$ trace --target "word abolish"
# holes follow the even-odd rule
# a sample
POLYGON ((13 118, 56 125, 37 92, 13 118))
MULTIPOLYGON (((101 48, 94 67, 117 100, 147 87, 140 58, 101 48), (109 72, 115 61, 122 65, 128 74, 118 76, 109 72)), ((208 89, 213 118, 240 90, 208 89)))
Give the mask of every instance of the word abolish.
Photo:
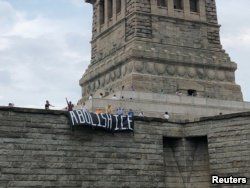
POLYGON ((134 127, 134 123, 131 117, 127 116, 114 115, 108 114, 101 114, 91 113, 87 111, 83 110, 75 110, 69 112, 69 115, 72 126, 80 125, 85 126, 89 126, 95 128, 100 128, 112 132, 132 131, 133 131, 134 127))
POLYGON ((226 177, 220 177, 216 175, 212 176, 212 184, 246 184, 247 182, 247 178, 245 177, 232 177, 234 176, 226 177))

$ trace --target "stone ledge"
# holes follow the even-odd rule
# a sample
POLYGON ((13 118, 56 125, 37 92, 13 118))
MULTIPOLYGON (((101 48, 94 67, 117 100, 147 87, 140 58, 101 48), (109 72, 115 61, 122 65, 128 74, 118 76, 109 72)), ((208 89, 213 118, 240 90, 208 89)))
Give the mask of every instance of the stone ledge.
POLYGON ((177 124, 183 124, 190 123, 188 122, 190 121, 186 120, 170 121, 162 118, 154 117, 146 117, 134 116, 134 120, 136 121, 149 122, 158 122, 162 123, 177 124))
MULTIPOLYGON (((39 114, 57 115, 63 115, 67 116, 68 111, 56 110, 52 110, 38 109, 30 108, 14 107, 10 107, 0 106, 0 111, 5 111, 21 113, 39 114)), ((176 122, 172 122, 162 118, 150 117, 146 117, 134 116, 134 120, 138 121, 147 122, 159 122, 163 123, 165 122, 172 123, 176 124, 176 122)), ((182 124, 188 122, 186 121, 178 121, 178 123, 182 124)))
POLYGON ((67 111, 57 110, 52 110, 38 109, 30 108, 14 107, 10 107, 0 106, 0 111, 7 111, 12 112, 25 113, 36 114, 40 114, 57 115, 67 115, 67 111))
POLYGON ((173 121, 169 121, 162 118, 150 117, 143 117, 135 116, 134 119, 140 121, 149 122, 153 122, 170 123, 184 125, 186 124, 193 123, 208 121, 213 120, 223 120, 235 118, 244 117, 250 117, 250 111, 245 112, 236 113, 221 115, 214 116, 202 117, 198 119, 200 120, 193 121, 185 120, 173 121))
MULTIPOLYGON (((176 121, 170 121, 162 118, 152 117, 146 117, 134 116, 134 120, 136 121, 149 122, 157 122, 174 124, 178 124, 183 125, 196 122, 201 122, 213 120, 219 120, 235 118, 242 117, 249 117, 250 115, 250 111, 248 111, 246 112, 235 113, 229 114, 221 115, 205 117, 201 117, 199 120, 195 121, 182 120, 176 121)), ((38 109, 28 108, 14 107, 10 107, 0 106, 0 111, 5 111, 21 113, 39 114, 58 115, 63 115, 67 116, 67 111, 57 110, 52 110, 38 109)))
POLYGON ((195 122, 200 122, 212 120, 219 120, 228 119, 242 117, 249 117, 250 115, 250 111, 245 111, 247 112, 242 112, 229 114, 221 115, 206 117, 201 117, 199 121, 197 121, 195 122))

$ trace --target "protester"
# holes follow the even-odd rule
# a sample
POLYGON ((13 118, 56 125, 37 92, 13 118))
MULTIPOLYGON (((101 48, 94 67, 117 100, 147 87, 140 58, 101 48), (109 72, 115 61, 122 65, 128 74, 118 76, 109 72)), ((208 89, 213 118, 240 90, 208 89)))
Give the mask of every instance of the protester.
POLYGON ((178 90, 176 93, 176 95, 181 96, 182 94, 182 92, 178 90))
POLYGON ((144 117, 144 113, 142 111, 139 113, 139 117, 144 117))
POLYGON ((113 100, 117 100, 118 99, 116 95, 114 94, 112 98, 113 100))
POLYGON ((103 113, 103 109, 97 108, 95 111, 96 114, 102 114, 103 113))
POLYGON ((45 107, 46 110, 49 110, 51 105, 52 108, 53 106, 54 108, 54 106, 50 104, 48 100, 46 100, 45 107))
POLYGON ((165 112, 164 117, 164 119, 168 120, 170 117, 168 113, 169 112, 165 112))
POLYGON ((133 117, 134 115, 134 111, 133 113, 132 109, 129 109, 128 114, 129 117, 133 117))
POLYGON ((120 106, 117 110, 117 115, 123 115, 124 113, 124 111, 120 106))
POLYGON ((110 104, 107 106, 106 113, 108 114, 112 114, 112 106, 110 104))
POLYGON ((101 100, 104 96, 103 93, 100 93, 99 97, 101 100))
POLYGON ((14 107, 15 106, 14 103, 10 103, 9 102, 8 107, 14 107))
POLYGON ((92 100, 93 99, 93 95, 91 94, 90 93, 89 100, 92 100))
POLYGON ((69 111, 73 111, 74 106, 70 100, 69 102, 67 98, 66 97, 67 107, 68 112, 69 111))
POLYGON ((88 111, 86 105, 84 101, 81 106, 83 107, 81 107, 83 111, 88 111))

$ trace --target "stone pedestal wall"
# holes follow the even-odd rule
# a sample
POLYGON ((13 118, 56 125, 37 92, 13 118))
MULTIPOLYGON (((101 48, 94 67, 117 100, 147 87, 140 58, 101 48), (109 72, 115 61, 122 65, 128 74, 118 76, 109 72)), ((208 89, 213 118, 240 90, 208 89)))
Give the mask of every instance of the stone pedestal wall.
MULTIPOLYGON (((135 128, 134 133, 120 133, 112 134, 87 128, 79 127, 72 132, 65 112, 30 109, 8 108, 0 107, 0 187, 4 188, 71 187, 77 188, 98 187, 106 188, 143 187, 148 188, 157 187, 161 188, 168 187, 213 187, 210 182, 211 175, 228 176, 242 176, 250 178, 249 163, 250 156, 249 147, 250 113, 243 113, 213 117, 194 122, 178 123, 155 118, 143 118, 135 117, 135 128)), ((249 187, 249 180, 247 185, 241 187, 249 187)))
MULTIPOLYGON (((174 9, 173 3, 169 0, 165 6, 157 6, 157 1, 141 0, 127 0, 123 2, 121 11, 118 16, 114 14, 112 18, 105 18, 105 23, 101 24, 96 21, 100 16, 98 11, 99 1, 91 1, 94 10, 93 25, 97 28, 93 30, 92 47, 92 55, 91 64, 81 79, 80 84, 83 90, 81 102, 86 101, 91 94, 95 94, 102 90, 106 92, 114 91, 118 91, 125 87, 128 91, 131 87, 136 87, 139 91, 159 93, 172 94, 179 90, 186 93, 189 89, 196 90, 202 96, 217 99, 243 101, 241 89, 235 82, 235 73, 237 66, 223 49, 221 45, 219 33, 219 27, 217 19, 215 1, 211 0, 200 0, 197 13, 190 11, 189 0, 183 0, 183 9, 174 9)), ((106 3, 105 11, 109 10, 106 3)))

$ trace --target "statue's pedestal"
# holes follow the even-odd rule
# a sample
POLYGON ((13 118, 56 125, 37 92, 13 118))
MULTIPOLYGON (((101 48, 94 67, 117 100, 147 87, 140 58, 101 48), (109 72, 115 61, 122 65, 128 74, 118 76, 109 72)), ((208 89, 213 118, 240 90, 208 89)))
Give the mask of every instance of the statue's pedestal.
POLYGON ((121 92, 118 92, 100 99, 95 97, 91 100, 86 101, 86 106, 89 110, 94 112, 97 110, 105 112, 108 105, 112 105, 113 113, 116 113, 116 109, 119 107, 123 107, 126 113, 131 108, 137 116, 142 110, 145 116, 154 117, 162 117, 165 112, 169 113, 172 120, 194 120, 202 117, 218 115, 221 113, 224 114, 228 114, 238 112, 250 111, 250 103, 248 102, 229 101, 206 98, 187 96, 170 95, 150 93, 137 92, 129 91, 125 91, 121 92), (112 98, 116 94, 117 99, 112 98))

